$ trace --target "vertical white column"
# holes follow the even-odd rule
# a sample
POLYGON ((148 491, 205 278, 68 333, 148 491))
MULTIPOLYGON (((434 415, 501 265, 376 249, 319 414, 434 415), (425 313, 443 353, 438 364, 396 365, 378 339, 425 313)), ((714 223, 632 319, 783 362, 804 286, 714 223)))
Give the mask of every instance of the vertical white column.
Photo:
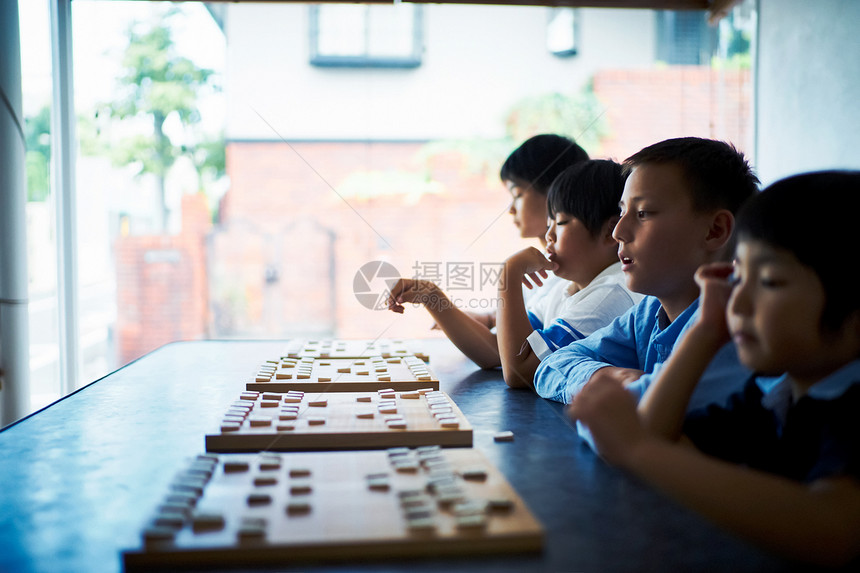
POLYGON ((74 94, 73 81, 71 0, 51 0, 52 54, 53 86, 52 140, 53 180, 57 212, 59 344, 61 389, 63 395, 78 388, 78 363, 79 359, 78 318, 77 232, 76 228, 77 214, 75 165, 76 151, 74 94))
POLYGON ((25 138, 22 108, 21 65, 18 7, 17 2, 0 2, 0 100, 0 385, 0 404, 0 425, 5 426, 26 415, 30 408, 29 375, 29 333, 26 228, 25 138))

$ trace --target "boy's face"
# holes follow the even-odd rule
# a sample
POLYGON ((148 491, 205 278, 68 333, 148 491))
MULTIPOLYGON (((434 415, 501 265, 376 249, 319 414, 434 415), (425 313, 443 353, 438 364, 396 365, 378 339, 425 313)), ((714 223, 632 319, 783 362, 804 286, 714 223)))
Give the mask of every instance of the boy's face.
POLYGON ((844 364, 844 359, 834 359, 838 338, 822 335, 820 320, 825 302, 824 289, 815 272, 798 261, 790 251, 775 248, 758 241, 742 241, 736 249, 735 276, 737 283, 730 297, 727 309, 727 322, 741 362, 754 371, 772 374, 788 372, 799 381, 809 379, 814 382, 844 364))
POLYGON ((697 298, 698 292, 694 279, 694 273, 700 265, 710 260, 704 242, 710 231, 711 215, 694 212, 689 186, 679 165, 668 164, 644 164, 633 169, 626 182, 621 201, 621 217, 612 235, 619 244, 619 255, 628 286, 632 291, 657 297, 669 313, 677 315, 697 298))
POLYGON ((558 268, 552 273, 575 283, 578 287, 583 288, 606 267, 607 256, 617 247, 609 240, 606 229, 603 235, 593 236, 580 219, 566 213, 556 213, 555 219, 549 219, 549 227, 546 234, 548 260, 558 263, 558 268))
POLYGON ((532 188, 527 182, 505 180, 505 184, 512 196, 512 201, 509 211, 513 217, 513 221, 519 230, 522 238, 538 238, 543 239, 547 229, 547 201, 546 197, 532 188))

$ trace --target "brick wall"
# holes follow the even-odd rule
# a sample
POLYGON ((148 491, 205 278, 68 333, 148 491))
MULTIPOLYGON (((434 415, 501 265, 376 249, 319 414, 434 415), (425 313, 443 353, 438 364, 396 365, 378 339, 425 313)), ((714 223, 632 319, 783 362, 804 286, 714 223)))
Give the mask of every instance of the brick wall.
POLYGON ((116 243, 118 309, 117 326, 119 362, 124 364, 162 345, 172 341, 205 338, 208 327, 208 288, 204 239, 211 226, 209 212, 205 198, 200 194, 184 196, 182 202, 182 232, 173 236, 131 236, 118 238, 116 243))
POLYGON ((622 160, 647 145, 668 138, 693 135, 729 141, 747 154, 752 153, 752 79, 750 70, 717 70, 709 67, 689 66, 675 66, 662 69, 644 70, 605 70, 595 74, 593 82, 595 94, 605 108, 610 134, 601 141, 600 155, 622 160))

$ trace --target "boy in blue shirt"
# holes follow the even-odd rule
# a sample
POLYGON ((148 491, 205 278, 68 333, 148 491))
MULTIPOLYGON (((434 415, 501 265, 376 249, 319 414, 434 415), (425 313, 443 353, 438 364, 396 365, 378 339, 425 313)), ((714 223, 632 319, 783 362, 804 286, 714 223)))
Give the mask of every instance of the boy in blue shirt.
POLYGON ((625 468, 719 524, 785 556, 827 566, 860 565, 860 329, 860 303, 854 281, 846 280, 845 252, 835 246, 854 244, 856 233, 852 226, 833 222, 834 207, 853 214, 860 210, 860 171, 807 173, 778 181, 748 203, 739 216, 735 265, 720 263, 705 266, 696 274, 702 291, 700 313, 637 407, 621 383, 588 384, 576 397, 568 413, 590 429, 598 452, 608 461, 625 468), (688 413, 688 400, 713 355, 728 339, 733 341, 741 361, 753 372, 780 376, 776 385, 765 393, 754 376, 725 403, 688 413), (802 226, 797 224, 802 209, 802 226))
MULTIPOLYGON (((612 234, 619 244, 619 258, 630 290, 647 296, 629 311, 604 328, 553 353, 540 363, 535 374, 535 389, 541 397, 567 403, 587 383, 599 383, 603 380, 619 381, 639 395, 650 384, 651 376, 668 357, 679 336, 696 313, 698 306, 698 289, 693 275, 702 264, 724 260, 731 254, 735 215, 743 203, 758 191, 758 182, 743 155, 730 145, 719 141, 690 137, 666 140, 642 149, 624 162, 629 171, 621 201, 621 217, 612 234)), ((743 369, 729 344, 716 355, 693 403, 697 405, 718 400, 732 391, 722 383, 727 378, 735 380, 743 369)))

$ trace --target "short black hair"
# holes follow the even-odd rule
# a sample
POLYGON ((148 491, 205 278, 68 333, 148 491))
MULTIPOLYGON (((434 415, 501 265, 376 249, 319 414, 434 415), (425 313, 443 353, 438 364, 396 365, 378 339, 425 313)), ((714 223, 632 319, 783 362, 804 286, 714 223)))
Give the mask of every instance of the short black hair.
POLYGON ((636 167, 647 164, 677 164, 681 169, 684 177, 689 184, 693 208, 699 212, 707 212, 719 209, 727 209, 735 214, 746 201, 759 190, 759 181, 743 154, 729 143, 696 137, 685 137, 665 140, 646 147, 624 160, 625 171, 629 173, 636 167))
POLYGON ((742 209, 738 217, 737 227, 738 241, 751 240, 760 241, 772 247, 789 251, 803 264, 815 272, 822 284, 826 298, 821 320, 822 328, 832 331, 838 330, 847 318, 860 309, 860 299, 857 295, 855 281, 848 280, 845 248, 856 241, 856 230, 852 225, 833 220, 833 212, 838 211, 851 214, 860 212, 860 171, 829 170, 799 174, 779 180, 751 199, 742 209))
POLYGON ((626 176, 621 164, 608 160, 588 160, 571 166, 564 170, 550 186, 547 203, 549 217, 554 218, 557 213, 564 213, 575 217, 581 221, 592 236, 597 237, 605 223, 615 216, 620 215, 619 203, 623 192, 626 176))
POLYGON ((589 156, 584 149, 571 139, 556 134, 541 134, 529 138, 510 154, 500 169, 500 178, 504 181, 512 181, 523 184, 527 184, 542 195, 546 195, 550 186, 556 177, 566 168, 578 162, 588 160, 589 156))

